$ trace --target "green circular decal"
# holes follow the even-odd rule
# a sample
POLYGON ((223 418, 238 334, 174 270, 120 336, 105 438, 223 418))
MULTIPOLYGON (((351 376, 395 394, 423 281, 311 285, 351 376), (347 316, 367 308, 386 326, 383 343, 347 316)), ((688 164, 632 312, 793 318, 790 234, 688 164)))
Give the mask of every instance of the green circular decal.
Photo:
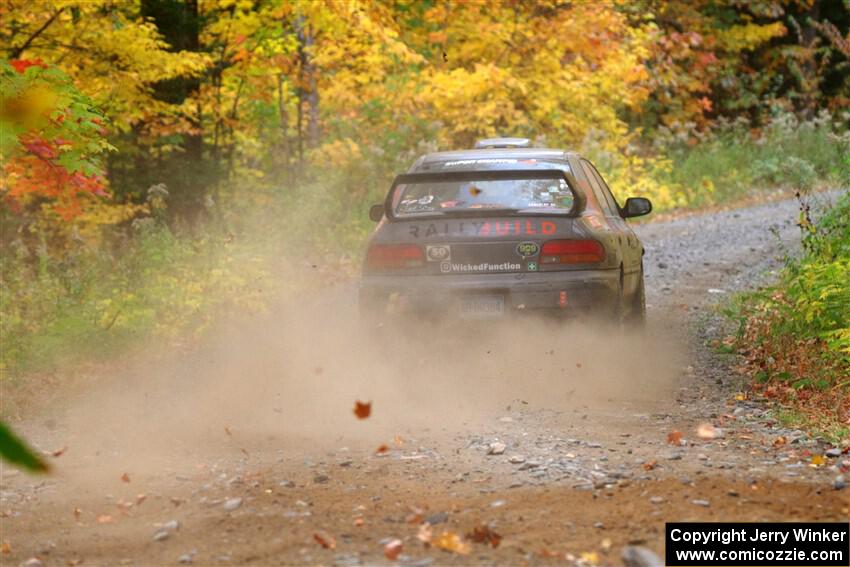
POLYGON ((539 252, 539 246, 534 242, 526 241, 518 244, 516 250, 518 255, 519 255, 523 258, 534 256, 539 252))

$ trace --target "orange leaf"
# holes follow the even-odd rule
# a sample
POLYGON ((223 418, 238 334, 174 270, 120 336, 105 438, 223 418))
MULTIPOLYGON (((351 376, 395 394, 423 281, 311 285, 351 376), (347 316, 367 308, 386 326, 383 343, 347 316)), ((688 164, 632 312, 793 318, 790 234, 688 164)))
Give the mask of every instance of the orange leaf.
POLYGON ((0 553, 4 554, 8 554, 11 553, 11 546, 8 542, 4 542, 0 547, 0 553))
POLYGON ((394 539, 385 544, 384 549, 384 555, 388 560, 393 561, 398 557, 401 552, 403 548, 403 542, 398 539, 394 539))
POLYGON ((498 547, 501 541, 502 537, 491 529, 488 525, 478 525, 473 528, 473 531, 467 534, 467 538, 476 543, 489 543, 494 548, 498 547))
POLYGON ((361 402, 357 400, 353 411, 355 415, 358 419, 365 419, 369 417, 371 413, 371 402, 361 402))
POLYGON ((336 542, 334 538, 328 534, 323 532, 317 532, 313 534, 314 540, 318 543, 324 548, 329 549, 335 549, 336 545, 336 542))
POLYGON ((667 443, 673 445, 680 445, 682 438, 682 432, 673 430, 675 431, 668 433, 667 439, 667 443))
POLYGON ((657 460, 651 460, 653 461, 648 461, 646 462, 642 465, 644 469, 644 470, 649 471, 654 469, 657 465, 657 460))
POLYGON ((128 474, 126 473, 125 473, 121 476, 121 480, 126 483, 128 483, 130 482, 130 478, 128 474))
POLYGON ((435 547, 462 555, 467 555, 470 551, 470 547, 468 543, 464 542, 460 536, 452 532, 444 531, 440 536, 430 542, 435 546, 435 547))
POLYGON ((99 515, 96 519, 97 523, 102 524, 113 523, 114 521, 113 517, 110 515, 99 515))
POLYGON ((379 455, 385 454, 389 452, 389 448, 386 444, 382 444, 376 449, 375 453, 379 455))
POLYGON ((354 526, 360 527, 364 525, 365 523, 365 521, 363 517, 356 517, 354 521, 354 526))

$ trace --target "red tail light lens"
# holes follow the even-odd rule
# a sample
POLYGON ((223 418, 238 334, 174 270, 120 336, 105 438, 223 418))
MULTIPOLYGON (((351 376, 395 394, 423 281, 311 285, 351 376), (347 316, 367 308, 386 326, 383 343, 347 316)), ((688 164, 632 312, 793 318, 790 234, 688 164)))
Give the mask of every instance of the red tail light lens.
POLYGON ((555 240, 546 242, 543 246, 541 253, 541 263, 546 264, 574 264, 599 263, 605 261, 605 249, 600 243, 594 240, 555 240))
POLYGON ((381 270, 406 269, 409 268, 421 267, 424 263, 424 255, 421 247, 411 244, 405 245, 374 245, 368 249, 366 263, 367 267, 372 269, 381 270))

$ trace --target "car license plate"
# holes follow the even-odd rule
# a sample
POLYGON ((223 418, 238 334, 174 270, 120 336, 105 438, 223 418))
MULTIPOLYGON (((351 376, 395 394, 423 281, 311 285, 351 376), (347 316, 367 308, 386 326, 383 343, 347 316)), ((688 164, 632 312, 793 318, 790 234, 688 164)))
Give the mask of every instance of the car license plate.
POLYGON ((504 298, 501 296, 469 296, 460 298, 459 311, 461 317, 468 318, 482 318, 501 317, 504 313, 504 298))

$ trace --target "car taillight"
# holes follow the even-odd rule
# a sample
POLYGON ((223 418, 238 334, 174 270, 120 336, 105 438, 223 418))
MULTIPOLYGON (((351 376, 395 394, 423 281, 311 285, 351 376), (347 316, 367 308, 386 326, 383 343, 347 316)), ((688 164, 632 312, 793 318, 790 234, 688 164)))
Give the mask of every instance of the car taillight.
POLYGON ((424 254, 420 246, 410 244, 406 245, 383 245, 377 244, 370 247, 367 253, 366 265, 370 268, 379 270, 396 269, 402 269, 420 267, 424 264, 424 254))
POLYGON ((600 243, 594 240, 556 240, 546 242, 541 249, 541 264, 573 264, 596 263, 603 262, 605 258, 605 249, 600 243))

